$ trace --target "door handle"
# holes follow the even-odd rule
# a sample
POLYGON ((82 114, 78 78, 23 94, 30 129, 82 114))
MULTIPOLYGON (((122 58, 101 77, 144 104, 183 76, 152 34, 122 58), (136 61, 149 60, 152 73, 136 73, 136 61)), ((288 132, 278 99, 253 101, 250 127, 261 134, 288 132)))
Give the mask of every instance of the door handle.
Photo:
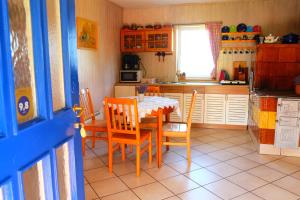
MULTIPOLYGON (((80 129, 80 133, 83 138, 87 137, 86 136, 86 132, 84 128, 84 124, 82 123, 74 123, 74 128, 76 129, 80 129)), ((73 112, 75 113, 77 118, 80 118, 83 113, 83 108, 75 104, 72 108, 73 112)))
POLYGON ((75 113, 77 118, 78 118, 82 115, 83 111, 83 108, 75 104, 72 108, 73 112, 75 113))

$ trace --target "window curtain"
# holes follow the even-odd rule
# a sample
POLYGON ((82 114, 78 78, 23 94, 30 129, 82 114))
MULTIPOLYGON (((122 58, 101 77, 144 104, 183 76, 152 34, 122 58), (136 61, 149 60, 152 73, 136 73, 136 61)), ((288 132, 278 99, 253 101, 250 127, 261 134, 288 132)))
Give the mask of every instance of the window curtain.
POLYGON ((210 43, 212 54, 214 62, 214 67, 211 73, 211 78, 215 80, 216 79, 217 67, 217 62, 219 54, 221 47, 221 29, 222 23, 218 22, 209 22, 211 23, 206 23, 205 26, 209 33, 210 43))

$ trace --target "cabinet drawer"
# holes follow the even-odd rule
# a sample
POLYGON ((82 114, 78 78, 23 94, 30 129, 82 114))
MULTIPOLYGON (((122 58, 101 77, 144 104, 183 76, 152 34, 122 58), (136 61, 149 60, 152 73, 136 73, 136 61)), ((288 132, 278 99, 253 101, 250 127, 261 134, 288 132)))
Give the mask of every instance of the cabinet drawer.
POLYGON ((204 94, 205 92, 205 87, 201 86, 184 86, 184 93, 193 93, 194 90, 196 90, 198 94, 204 94))
POLYGON ((160 88, 162 93, 183 93, 184 89, 184 86, 161 86, 160 88))

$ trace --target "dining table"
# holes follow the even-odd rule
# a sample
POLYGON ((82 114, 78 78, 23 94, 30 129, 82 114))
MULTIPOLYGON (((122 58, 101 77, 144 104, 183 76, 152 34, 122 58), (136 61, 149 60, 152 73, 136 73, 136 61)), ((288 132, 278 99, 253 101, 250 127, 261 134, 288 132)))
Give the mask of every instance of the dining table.
MULTIPOLYGON (((156 122, 157 126, 152 128, 157 128, 156 135, 156 154, 157 166, 160 167, 161 165, 161 159, 162 161, 161 155, 162 147, 161 149, 162 139, 163 117, 164 116, 165 116, 165 120, 167 123, 170 119, 170 115, 172 112, 176 112, 178 116, 181 116, 180 112, 181 113, 178 100, 160 96, 144 96, 142 100, 137 96, 130 96, 126 97, 118 97, 121 98, 127 98, 132 99, 137 98, 138 116, 139 124, 142 120, 142 118, 155 117, 156 117, 157 121, 156 122)), ((129 111, 124 111, 127 112, 129 111)))

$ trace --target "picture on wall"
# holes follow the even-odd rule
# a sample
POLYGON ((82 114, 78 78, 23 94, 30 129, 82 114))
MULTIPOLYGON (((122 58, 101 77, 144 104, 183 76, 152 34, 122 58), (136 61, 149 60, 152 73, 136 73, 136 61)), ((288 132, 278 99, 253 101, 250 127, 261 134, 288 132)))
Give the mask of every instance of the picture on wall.
POLYGON ((77 48, 88 49, 97 49, 98 47, 98 30, 97 23, 93 21, 86 19, 78 17, 77 18, 76 22, 77 26, 77 48))

